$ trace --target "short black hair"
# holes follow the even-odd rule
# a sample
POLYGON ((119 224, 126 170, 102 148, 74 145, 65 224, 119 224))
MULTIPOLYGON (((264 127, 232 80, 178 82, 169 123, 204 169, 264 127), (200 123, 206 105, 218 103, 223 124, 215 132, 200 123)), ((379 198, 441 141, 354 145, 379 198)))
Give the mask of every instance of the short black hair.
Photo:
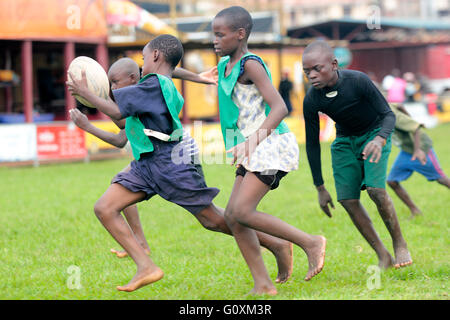
POLYGON ((138 80, 140 77, 140 72, 138 64, 132 59, 127 57, 123 57, 118 60, 111 65, 108 71, 108 75, 110 73, 115 73, 119 71, 124 71, 130 75, 133 74, 138 80))
POLYGON ((307 54, 311 52, 318 52, 325 53, 331 56, 332 59, 334 59, 334 52, 332 48, 326 41, 322 40, 316 40, 308 44, 303 53, 303 54, 307 54))
POLYGON ((233 6, 222 10, 217 14, 215 18, 224 17, 228 21, 230 29, 234 31, 240 28, 244 28, 246 34, 246 38, 248 38, 251 32, 253 26, 253 22, 250 14, 247 10, 242 7, 238 6, 233 6))
POLYGON ((172 68, 175 68, 183 57, 184 51, 182 44, 180 40, 174 36, 168 34, 164 34, 157 37, 150 41, 147 45, 150 49, 154 49, 158 50, 163 53, 166 62, 170 64, 172 68))

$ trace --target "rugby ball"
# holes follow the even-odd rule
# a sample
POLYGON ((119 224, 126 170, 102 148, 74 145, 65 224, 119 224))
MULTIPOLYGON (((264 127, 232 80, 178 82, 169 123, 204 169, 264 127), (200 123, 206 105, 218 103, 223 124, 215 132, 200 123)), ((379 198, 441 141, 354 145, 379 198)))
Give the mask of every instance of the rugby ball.
MULTIPOLYGON (((85 70, 88 88, 89 90, 97 96, 104 99, 108 99, 110 87, 108 77, 104 69, 98 62, 93 59, 89 57, 83 56, 79 56, 72 61, 69 66, 67 73, 68 81, 70 81, 69 72, 73 79, 81 79, 82 75, 81 74, 82 70, 85 70)), ((79 102, 88 107, 95 108, 95 106, 91 104, 79 95, 73 95, 79 102)))

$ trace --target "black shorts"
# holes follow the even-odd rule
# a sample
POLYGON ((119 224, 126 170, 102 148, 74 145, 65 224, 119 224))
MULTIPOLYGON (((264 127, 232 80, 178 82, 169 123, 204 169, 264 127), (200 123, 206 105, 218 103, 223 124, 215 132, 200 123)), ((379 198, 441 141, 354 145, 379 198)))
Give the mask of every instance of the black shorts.
POLYGON ((193 163, 183 163, 175 164, 171 156, 174 143, 168 142, 153 142, 154 151, 149 153, 141 154, 140 160, 131 162, 129 171, 123 171, 116 175, 111 183, 117 183, 121 185, 132 192, 146 192, 145 200, 148 200, 154 196, 157 195, 168 201, 178 205, 195 215, 212 204, 212 200, 218 195, 220 189, 207 187, 205 180, 193 163))
MULTIPOLYGON (((265 184, 269 186, 272 190, 276 189, 279 185, 280 181, 283 177, 287 175, 287 172, 281 171, 279 170, 275 172, 277 173, 271 174, 266 174, 259 172, 251 172, 256 175, 257 178, 265 184)), ((240 165, 236 171, 236 176, 243 176, 243 178, 248 170, 243 167, 245 166, 240 165)))

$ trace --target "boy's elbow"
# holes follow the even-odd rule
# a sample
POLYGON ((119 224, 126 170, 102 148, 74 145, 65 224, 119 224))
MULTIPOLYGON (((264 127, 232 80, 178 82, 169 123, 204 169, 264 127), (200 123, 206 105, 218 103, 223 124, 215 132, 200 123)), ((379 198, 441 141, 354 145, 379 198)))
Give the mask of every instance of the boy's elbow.
POLYGON ((289 113, 287 107, 285 103, 283 103, 281 109, 280 107, 280 112, 282 115, 284 119, 289 113))
POLYGON ((111 118, 118 128, 122 130, 125 129, 125 121, 121 120, 121 121, 114 120, 116 119, 111 118))
POLYGON ((122 148, 126 145, 126 141, 121 140, 117 139, 115 139, 110 141, 109 141, 112 146, 113 144, 113 146, 118 148, 122 148))
POLYGON ((110 115, 111 118, 115 120, 119 120, 123 119, 123 117, 121 113, 119 112, 121 111, 116 111, 118 112, 112 112, 110 115))
POLYGON ((116 146, 119 148, 124 148, 127 143, 127 140, 119 142, 116 146))

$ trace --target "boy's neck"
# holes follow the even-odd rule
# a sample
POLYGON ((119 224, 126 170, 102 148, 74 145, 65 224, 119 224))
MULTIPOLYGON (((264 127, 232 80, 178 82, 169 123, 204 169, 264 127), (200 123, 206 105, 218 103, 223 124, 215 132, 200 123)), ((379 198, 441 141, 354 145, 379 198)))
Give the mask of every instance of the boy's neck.
POLYGON ((336 86, 337 82, 338 84, 339 78, 339 72, 337 71, 336 70, 332 80, 328 83, 326 87, 328 88, 332 88, 332 87, 336 86))
MULTIPOLYGON (((165 76, 171 79, 172 77, 173 69, 169 66, 165 64, 164 64, 157 66, 155 69, 150 71, 149 73, 157 74, 165 76)), ((142 76, 144 77, 148 74, 146 74, 142 76)))
POLYGON ((230 55, 230 62, 233 63, 239 61, 242 57, 243 56, 248 52, 248 48, 247 43, 246 43, 239 47, 238 48, 235 52, 230 55))
POLYGON ((172 71, 168 72, 161 72, 153 71, 155 72, 150 72, 144 75, 142 75, 142 79, 151 74, 155 74, 162 75, 170 79, 172 79, 172 71))

